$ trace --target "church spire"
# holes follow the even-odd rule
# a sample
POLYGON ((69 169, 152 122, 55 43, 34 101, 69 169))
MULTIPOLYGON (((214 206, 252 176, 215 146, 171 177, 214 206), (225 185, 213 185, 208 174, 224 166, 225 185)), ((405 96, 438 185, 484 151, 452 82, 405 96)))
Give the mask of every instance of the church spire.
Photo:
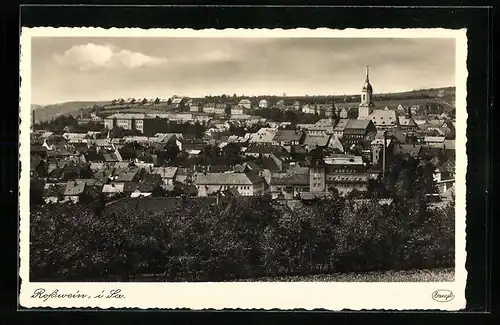
POLYGON ((366 82, 369 82, 369 67, 370 66, 366 65, 366 82))

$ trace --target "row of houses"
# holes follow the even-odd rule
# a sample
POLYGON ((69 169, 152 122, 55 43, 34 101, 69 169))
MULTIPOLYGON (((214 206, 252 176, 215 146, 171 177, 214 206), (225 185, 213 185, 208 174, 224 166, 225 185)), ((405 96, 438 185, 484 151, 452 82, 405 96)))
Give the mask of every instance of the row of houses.
MULTIPOLYGON (((84 188, 92 182, 85 180, 85 186, 77 184, 67 185, 75 179, 93 178, 94 182, 89 188, 95 190, 95 186, 102 186, 100 192, 109 197, 118 193, 133 196, 150 196, 155 186, 162 186, 169 190, 176 183, 194 187, 198 196, 206 196, 229 190, 235 195, 259 195, 270 192, 276 198, 294 198, 298 196, 325 195, 334 188, 341 194, 345 194, 355 189, 362 191, 366 189, 368 179, 377 178, 381 171, 380 166, 381 154, 389 161, 394 155, 401 155, 418 159, 433 159, 445 151, 445 147, 435 146, 442 140, 437 138, 427 138, 424 144, 404 144, 391 134, 388 138, 375 138, 370 144, 371 164, 362 155, 344 153, 342 147, 327 147, 318 145, 298 153, 298 148, 303 148, 307 138, 314 138, 303 134, 299 137, 290 130, 278 133, 273 137, 274 143, 267 144, 243 142, 236 137, 235 141, 226 141, 240 145, 242 154, 258 160, 238 166, 228 166, 222 169, 211 166, 182 170, 174 166, 155 167, 154 163, 124 161, 120 158, 103 161, 96 159, 89 161, 56 160, 48 163, 45 178, 49 183, 58 184, 62 181, 72 190, 66 193, 74 193, 81 190, 83 196, 84 188), (324 157, 316 158, 313 153, 318 149, 331 153, 324 157), (93 172, 88 174, 89 169, 93 172)), ((435 176, 443 191, 454 184, 453 168, 448 168, 437 160, 435 164, 442 173, 435 176)), ((32 173, 43 174, 38 170, 43 169, 41 161, 32 161, 32 173)), ((183 150, 191 152, 190 143, 182 143, 183 150)), ((339 139, 332 135, 326 145, 339 139)), ((451 156, 447 164, 454 167, 451 156)), ((138 136, 137 140, 153 141, 138 136)), ((376 136, 381 136, 379 131, 376 136)))

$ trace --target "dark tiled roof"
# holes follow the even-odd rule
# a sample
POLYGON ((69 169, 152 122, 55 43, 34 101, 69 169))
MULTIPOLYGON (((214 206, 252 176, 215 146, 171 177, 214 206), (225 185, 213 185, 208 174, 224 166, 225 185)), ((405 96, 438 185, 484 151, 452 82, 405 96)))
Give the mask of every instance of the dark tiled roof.
POLYGON ((371 121, 369 120, 365 120, 349 119, 346 125, 345 130, 354 129, 361 129, 366 130, 368 127, 371 121))
POLYGON ((45 189, 45 197, 49 197, 54 196, 64 195, 65 190, 66 188, 66 184, 56 184, 52 185, 48 185, 45 189))
POLYGON ((293 130, 278 130, 273 140, 274 141, 279 141, 277 142, 286 141, 300 141, 303 135, 303 131, 293 130))
POLYGON ((127 170, 124 170, 119 172, 117 179, 114 181, 119 182, 129 182, 133 181, 136 176, 138 172, 138 170, 136 169, 131 169, 127 170))
POLYGON ((85 189, 85 182, 69 181, 66 185, 64 192, 64 195, 67 196, 76 196, 84 193, 85 189))
POLYGON ((401 144, 396 146, 395 147, 396 154, 400 154, 407 155, 411 157, 416 158, 420 156, 422 150, 422 146, 420 145, 405 144, 401 144))
POLYGON ((262 157, 259 161, 263 168, 266 169, 270 170, 272 172, 280 171, 280 168, 275 162, 272 158, 266 157, 262 157))
POLYGON ((282 152, 286 151, 280 146, 272 145, 264 145, 252 144, 252 146, 251 144, 246 152, 249 153, 261 153, 259 154, 267 153, 282 152))
POLYGON ((292 185, 308 186, 310 182, 309 178, 309 174, 293 174, 283 173, 279 173, 277 174, 273 174, 271 178, 271 185, 287 185, 294 186, 292 185))

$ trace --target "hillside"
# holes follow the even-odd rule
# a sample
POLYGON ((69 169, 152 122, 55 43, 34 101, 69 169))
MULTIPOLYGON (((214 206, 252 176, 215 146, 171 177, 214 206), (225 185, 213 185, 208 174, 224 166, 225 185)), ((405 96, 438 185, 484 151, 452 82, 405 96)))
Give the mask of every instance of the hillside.
POLYGON ((45 121, 53 119, 58 116, 63 115, 76 115, 80 114, 81 109, 86 109, 90 108, 95 105, 104 105, 110 103, 107 101, 73 101, 55 104, 44 106, 34 104, 30 107, 35 110, 35 122, 45 121))
MULTIPOLYGON (((422 104, 430 102, 443 104, 448 109, 453 109, 453 105, 456 91, 455 87, 442 87, 440 88, 423 89, 394 93, 374 93, 373 99, 378 107, 404 105, 422 104), (440 92, 442 97, 438 98, 440 92)), ((36 122, 51 120, 61 115, 76 115, 80 114, 81 109, 88 109, 95 105, 103 106, 110 103, 110 101, 72 101, 44 106, 32 104, 30 109, 35 110, 35 118, 36 122)), ((357 107, 360 98, 359 95, 333 96, 314 96, 310 97, 304 96, 287 96, 286 99, 291 100, 305 100, 306 98, 329 99, 334 98, 340 107, 357 107)), ((259 98, 269 98, 273 102, 283 98, 282 96, 254 96, 250 98, 255 100, 259 98)))

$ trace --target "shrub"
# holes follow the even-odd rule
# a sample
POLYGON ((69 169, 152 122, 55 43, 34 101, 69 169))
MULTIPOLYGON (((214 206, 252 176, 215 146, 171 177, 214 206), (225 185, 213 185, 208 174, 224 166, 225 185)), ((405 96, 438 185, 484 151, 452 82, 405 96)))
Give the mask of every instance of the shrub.
POLYGON ((251 197, 230 198, 222 198, 218 204, 190 198, 177 199, 176 204, 168 210, 148 211, 132 204, 116 205, 106 208, 101 214, 91 206, 75 205, 70 203, 45 205, 31 214, 30 270, 33 281, 53 280, 70 281, 118 279, 122 281, 137 279, 145 275, 152 275, 159 281, 218 281, 261 276, 325 273, 343 271, 365 271, 391 269, 428 268, 439 266, 452 266, 454 262, 454 204, 433 211, 416 199, 407 200, 383 207, 376 199, 359 201, 340 198, 318 201, 309 206, 298 208, 265 198, 251 197))

